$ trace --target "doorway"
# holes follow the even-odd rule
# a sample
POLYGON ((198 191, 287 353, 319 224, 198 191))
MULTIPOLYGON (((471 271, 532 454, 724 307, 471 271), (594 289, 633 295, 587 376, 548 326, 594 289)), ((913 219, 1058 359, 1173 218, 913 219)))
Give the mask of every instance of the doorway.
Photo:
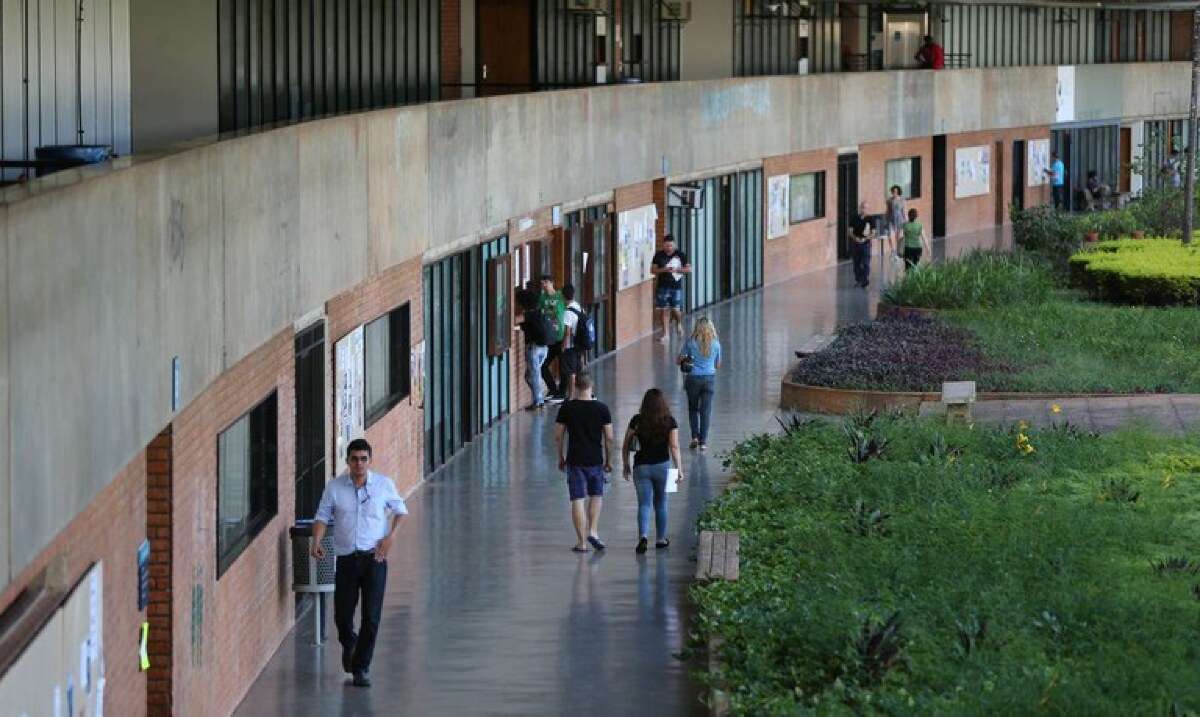
POLYGON ((294 341, 295 355, 295 487, 294 506, 297 519, 314 517, 325 486, 325 353, 325 321, 319 321, 297 334, 294 341))
POLYGON ((1025 162, 1026 145, 1024 140, 1014 140, 1013 145, 1011 167, 1012 165, 1011 205, 1018 210, 1024 209, 1025 162))
POLYGON ((481 96, 530 91, 533 87, 533 36, 534 18, 532 0, 476 0, 477 56, 476 78, 481 96))
POLYGON ((925 13, 884 13, 884 26, 883 41, 884 63, 886 69, 910 69, 920 67, 915 57, 922 45, 926 33, 927 19, 925 13))
POLYGON ((945 135, 937 135, 933 137, 932 152, 932 233, 934 237, 944 237, 946 233, 947 150, 945 135))
POLYGON ((995 225, 1002 226, 1005 222, 1006 196, 1005 187, 1005 167, 1004 154, 1005 144, 1001 141, 996 141, 994 149, 994 164, 996 175, 993 193, 995 200, 995 225))
POLYGON ((848 234, 849 228, 849 220, 857 213, 858 195, 858 155, 856 152, 838 155, 837 216, 837 256, 840 261, 850 258, 851 250, 848 234))

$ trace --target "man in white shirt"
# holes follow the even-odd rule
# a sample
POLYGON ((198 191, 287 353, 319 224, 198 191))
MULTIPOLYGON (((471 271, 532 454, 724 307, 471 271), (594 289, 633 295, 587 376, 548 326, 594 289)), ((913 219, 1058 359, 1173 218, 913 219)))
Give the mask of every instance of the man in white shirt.
POLYGON ((402 516, 407 514, 406 506, 389 477, 369 471, 372 455, 371 445, 365 439, 354 439, 347 448, 347 471, 327 484, 314 519, 311 554, 319 560, 326 555, 321 543, 328 525, 333 523, 333 544, 336 560, 334 605, 335 621, 342 649, 342 664, 345 671, 353 674, 353 685, 363 687, 370 687, 369 669, 379 625, 387 573, 386 559, 402 516), (362 617, 359 633, 354 630, 354 615, 361 591, 362 617))
POLYGON ((582 307, 575 298, 575 288, 569 283, 563 286, 561 292, 564 299, 567 303, 563 321, 565 329, 562 353, 560 357, 560 382, 564 397, 568 400, 574 398, 575 376, 586 368, 586 352, 576 347, 576 334, 579 328, 578 324, 580 317, 584 314, 582 307))

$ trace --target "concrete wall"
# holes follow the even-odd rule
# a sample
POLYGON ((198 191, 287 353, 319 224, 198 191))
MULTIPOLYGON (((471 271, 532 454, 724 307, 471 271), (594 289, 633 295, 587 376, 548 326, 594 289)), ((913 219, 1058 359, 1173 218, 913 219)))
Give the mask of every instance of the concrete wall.
POLYGON ((729 77, 733 71, 733 10, 730 3, 717 0, 704 0, 692 3, 693 19, 681 28, 680 64, 681 80, 709 80, 729 77))
MULTIPOLYGON (((0 234, 7 232, 8 368, 11 444, 19 447, 0 468, 0 485, 11 490, 8 579, 31 561, 170 420, 171 357, 180 356, 185 407, 222 373, 304 314, 387 268, 481 233, 540 207, 584 198, 658 177, 664 155, 674 175, 807 150, 986 129, 1046 125, 1055 119, 1056 67, 966 71, 870 73, 604 87, 433 104, 332 118, 198 147, 164 158, 64 173, 0 194, 9 207, 0 234), (863 98, 872 98, 874 111, 862 112, 863 98), (671 122, 646 122, 652 116, 673 118, 671 122)), ((1132 117, 1187 111, 1188 64, 1082 66, 1077 69, 1076 111, 1132 117)))
POLYGON ((162 148, 175 143, 216 134, 218 130, 217 0, 130 0, 132 45, 130 56, 133 151, 139 153, 162 148))

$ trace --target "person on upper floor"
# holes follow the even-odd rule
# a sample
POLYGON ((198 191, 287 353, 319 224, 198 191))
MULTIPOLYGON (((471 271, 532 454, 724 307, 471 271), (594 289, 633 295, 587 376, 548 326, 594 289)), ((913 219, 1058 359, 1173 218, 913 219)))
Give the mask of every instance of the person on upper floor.
POLYGON ((942 47, 936 43, 931 35, 926 35, 920 48, 914 57, 920 64, 921 69, 928 69, 939 70, 944 69, 944 52, 942 47))

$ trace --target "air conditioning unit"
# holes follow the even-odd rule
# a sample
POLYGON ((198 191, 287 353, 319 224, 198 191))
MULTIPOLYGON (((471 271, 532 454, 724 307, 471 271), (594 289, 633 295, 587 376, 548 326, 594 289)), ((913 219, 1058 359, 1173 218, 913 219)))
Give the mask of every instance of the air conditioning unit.
POLYGON ((610 9, 611 0, 564 0, 564 9, 569 12, 588 14, 605 15, 609 14, 610 9))
POLYGON ((662 22, 677 23, 683 24, 689 22, 692 17, 692 0, 659 0, 661 19, 662 22))
POLYGON ((671 185, 668 189, 667 203, 669 207, 677 207, 689 209, 699 209, 703 208, 705 192, 702 184, 683 184, 681 185, 671 185))

